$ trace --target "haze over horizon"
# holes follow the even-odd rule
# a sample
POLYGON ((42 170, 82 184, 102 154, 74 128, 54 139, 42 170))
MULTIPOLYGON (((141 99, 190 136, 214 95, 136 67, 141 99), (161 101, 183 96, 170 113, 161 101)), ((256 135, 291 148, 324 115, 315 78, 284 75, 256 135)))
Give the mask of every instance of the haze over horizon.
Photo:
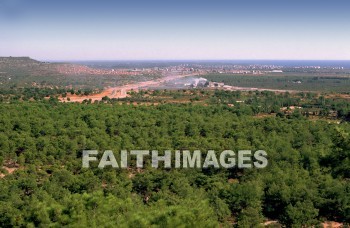
POLYGON ((350 60, 350 32, 347 28, 350 16, 347 11, 350 5, 346 0, 334 2, 308 1, 279 1, 273 0, 223 1, 160 1, 156 0, 144 1, 133 0, 125 2, 108 0, 103 2, 91 1, 51 1, 35 0, 31 1, 17 0, 0 0, 0 56, 29 56, 34 59, 50 61, 57 60, 173 60, 282 60, 350 60))

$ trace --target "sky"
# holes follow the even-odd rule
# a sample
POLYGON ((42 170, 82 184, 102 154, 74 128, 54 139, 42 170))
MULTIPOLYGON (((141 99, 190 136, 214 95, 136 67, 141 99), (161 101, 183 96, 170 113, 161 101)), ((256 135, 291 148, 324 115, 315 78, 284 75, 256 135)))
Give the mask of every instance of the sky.
POLYGON ((125 1, 111 0, 95 1, 85 0, 0 0, 0 56, 28 56, 40 60, 201 60, 269 59, 274 60, 350 60, 350 1, 346 0, 323 1, 303 0, 214 0, 207 1, 189 0, 129 0, 125 1))

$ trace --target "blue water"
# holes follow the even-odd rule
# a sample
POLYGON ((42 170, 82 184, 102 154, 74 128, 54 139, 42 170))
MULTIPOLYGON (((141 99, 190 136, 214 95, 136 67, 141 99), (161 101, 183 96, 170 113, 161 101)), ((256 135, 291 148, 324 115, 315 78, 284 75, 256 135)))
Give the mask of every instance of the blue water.
POLYGON ((91 67, 100 68, 140 68, 161 67, 165 67, 178 65, 183 64, 189 64, 212 65, 271 65, 289 67, 302 67, 309 66, 332 67, 343 67, 346 69, 350 69, 350 60, 168 60, 147 60, 143 61, 139 60, 140 61, 76 61, 72 63, 76 63, 86 65, 91 67))
POLYGON ((349 69, 350 69, 350 61, 348 60, 243 60, 239 61, 231 61, 229 62, 240 63, 243 65, 246 64, 250 65, 254 64, 265 65, 275 65, 289 67, 295 67, 299 66, 303 67, 308 66, 332 67, 343 67, 349 69))

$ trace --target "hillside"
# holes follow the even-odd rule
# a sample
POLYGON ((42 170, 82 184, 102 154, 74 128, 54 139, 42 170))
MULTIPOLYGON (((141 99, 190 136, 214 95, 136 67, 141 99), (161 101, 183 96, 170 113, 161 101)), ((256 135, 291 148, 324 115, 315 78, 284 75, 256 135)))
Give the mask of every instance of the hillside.
POLYGON ((151 79, 160 75, 151 75, 139 73, 135 73, 127 70, 118 70, 118 71, 103 69, 97 69, 78 64, 64 63, 54 63, 42 62, 32 59, 29 57, 0 57, 0 89, 33 88, 52 88, 99 89, 110 86, 125 84, 132 81, 141 81, 151 79))
POLYGON ((15 67, 24 66, 24 67, 27 66, 39 65, 41 62, 38 61, 30 58, 31 57, 0 57, 0 67, 6 67, 17 66, 15 67))

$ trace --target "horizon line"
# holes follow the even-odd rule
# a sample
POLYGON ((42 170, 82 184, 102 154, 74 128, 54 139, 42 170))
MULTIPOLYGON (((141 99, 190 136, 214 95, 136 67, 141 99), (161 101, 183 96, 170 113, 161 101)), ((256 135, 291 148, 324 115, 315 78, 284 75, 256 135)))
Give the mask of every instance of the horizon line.
POLYGON ((169 61, 179 62, 184 61, 211 61, 215 62, 220 61, 350 61, 350 59, 37 59, 37 60, 49 62, 63 62, 61 61, 76 62, 82 61, 91 62, 98 62, 119 61, 164 61, 162 62, 169 61))
POLYGON ((270 58, 262 59, 263 58, 255 59, 250 59, 246 58, 238 59, 51 59, 37 58, 29 56, 23 56, 1 56, 0 57, 5 58, 11 58, 9 57, 18 58, 28 58, 39 61, 46 62, 77 62, 81 61, 92 62, 98 62, 119 61, 176 61, 174 62, 181 61, 350 61, 350 59, 274 59, 270 58))

